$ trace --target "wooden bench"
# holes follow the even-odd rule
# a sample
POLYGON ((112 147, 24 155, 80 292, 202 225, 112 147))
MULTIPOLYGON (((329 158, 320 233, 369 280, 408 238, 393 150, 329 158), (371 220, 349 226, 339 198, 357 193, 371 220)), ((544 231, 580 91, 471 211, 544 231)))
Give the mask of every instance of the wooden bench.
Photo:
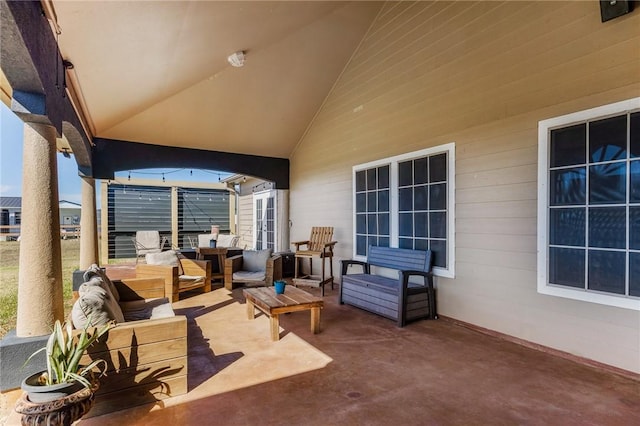
POLYGON ((424 318, 437 319, 435 293, 431 268, 433 255, 431 251, 425 251, 374 246, 370 246, 367 261, 342 260, 342 283, 340 287, 340 303, 352 305, 396 321, 398 326, 402 327, 409 321, 424 318), (372 266, 398 270, 398 278, 396 279, 376 274, 372 270, 372 266), (348 273, 350 265, 360 265, 363 273, 348 273), (422 277, 422 283, 410 282, 412 276, 422 277))

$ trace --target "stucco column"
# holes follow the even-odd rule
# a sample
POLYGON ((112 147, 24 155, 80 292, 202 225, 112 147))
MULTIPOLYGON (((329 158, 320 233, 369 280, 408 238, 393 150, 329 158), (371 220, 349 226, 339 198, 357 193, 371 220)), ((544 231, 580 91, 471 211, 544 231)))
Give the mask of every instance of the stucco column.
POLYGON ((96 197, 95 194, 95 180, 91 178, 82 178, 81 179, 81 199, 80 246, 80 251, 79 270, 87 270, 91 265, 98 262, 98 248, 97 225, 96 197))
POLYGON ((64 315, 63 300, 58 186, 56 152, 56 129, 50 125, 25 123, 24 130, 22 193, 22 213, 19 262, 19 281, 16 336, 21 337, 39 336, 50 333, 53 324, 57 319, 62 320, 64 315))

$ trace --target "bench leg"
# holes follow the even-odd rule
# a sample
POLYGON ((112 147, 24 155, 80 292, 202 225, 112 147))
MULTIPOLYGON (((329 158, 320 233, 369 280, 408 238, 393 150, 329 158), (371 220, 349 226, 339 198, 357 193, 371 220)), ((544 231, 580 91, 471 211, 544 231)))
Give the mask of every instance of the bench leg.
POLYGON ((318 334, 320 331, 320 312, 321 312, 319 307, 313 307, 315 308, 311 308, 311 332, 314 334, 318 334))
POLYGON ((271 316, 270 317, 271 338, 274 342, 279 340, 279 314, 275 314, 271 316))
POLYGON ((246 302, 247 312, 247 316, 249 320, 253 320, 255 316, 255 308, 254 304, 251 300, 247 299, 246 302))

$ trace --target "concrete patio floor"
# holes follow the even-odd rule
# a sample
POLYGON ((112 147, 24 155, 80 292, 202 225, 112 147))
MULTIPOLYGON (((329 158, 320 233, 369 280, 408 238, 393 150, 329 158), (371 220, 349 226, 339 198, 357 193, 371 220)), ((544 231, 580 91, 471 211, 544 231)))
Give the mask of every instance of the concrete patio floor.
MULTIPOLYGON (((532 349, 458 325, 446 319, 414 322, 401 329, 392 321, 338 303, 338 290, 327 290, 319 335, 311 334, 309 311, 281 316, 281 340, 274 343, 269 339, 269 320, 262 314, 252 321, 247 318, 241 288, 232 292, 219 288, 207 294, 197 294, 175 303, 176 312, 189 317, 189 394, 80 421, 81 425, 280 425, 388 425, 392 424, 441 425, 623 425, 640 424, 640 381, 532 349)), ((317 288, 307 290, 318 295, 317 288)))

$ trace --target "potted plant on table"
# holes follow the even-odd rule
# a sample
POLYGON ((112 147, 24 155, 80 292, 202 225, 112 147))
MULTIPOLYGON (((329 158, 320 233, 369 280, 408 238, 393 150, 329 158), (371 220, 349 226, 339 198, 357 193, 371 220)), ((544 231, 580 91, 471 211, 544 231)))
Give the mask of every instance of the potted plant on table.
POLYGON ((87 365, 81 365, 80 362, 87 349, 111 328, 115 325, 111 322, 99 328, 89 331, 90 318, 79 335, 74 336, 72 324, 68 320, 62 325, 59 320, 55 323, 53 331, 49 337, 46 346, 33 353, 26 362, 42 351, 46 351, 46 358, 47 370, 33 375, 24 379, 21 387, 27 393, 29 401, 33 403, 42 403, 66 397, 84 388, 91 389, 96 386, 93 379, 93 369, 103 364, 99 377, 106 371, 106 362, 100 358, 87 365))

